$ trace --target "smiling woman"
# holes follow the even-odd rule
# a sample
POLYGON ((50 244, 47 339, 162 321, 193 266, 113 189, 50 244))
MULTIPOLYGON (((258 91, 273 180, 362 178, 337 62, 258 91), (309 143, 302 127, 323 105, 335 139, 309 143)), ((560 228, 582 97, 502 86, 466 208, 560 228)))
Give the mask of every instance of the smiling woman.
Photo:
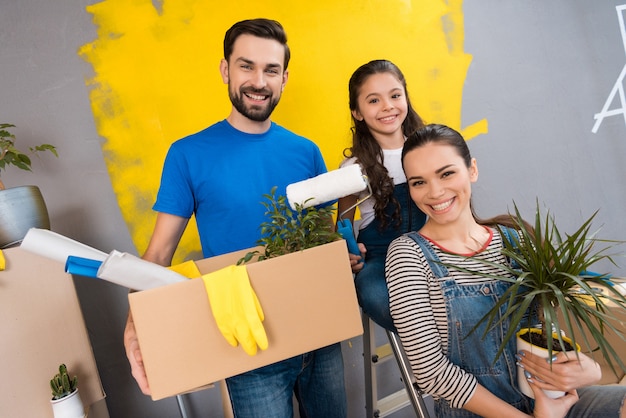
MULTIPOLYGON (((316 3, 287 3, 282 0, 236 0, 227 4, 190 0, 163 3, 162 11, 156 11, 150 0, 130 2, 106 0, 87 7, 97 26, 98 38, 80 49, 79 54, 93 65, 95 77, 89 81, 92 108, 100 135, 105 138, 103 150, 118 203, 139 253, 145 249, 154 223, 154 215, 150 209, 157 187, 164 156, 170 143, 176 139, 197 131, 228 111, 229 105, 225 95, 216 94, 224 87, 210 69, 222 60, 221 43, 224 32, 233 22, 253 16, 278 16, 289 34, 291 47, 297 52, 289 66, 291 77, 282 106, 277 107, 273 119, 298 133, 313 139, 320 147, 330 168, 336 167, 350 131, 345 115, 345 88, 347 77, 359 63, 382 57, 401 60, 404 71, 411 74, 411 87, 419 92, 414 103, 426 120, 436 120, 460 127, 462 88, 471 56, 461 52, 463 47, 463 15, 460 3, 441 0, 424 2, 386 1, 383 6, 376 2, 363 3, 359 0, 316 3), (363 31, 364 22, 378 22, 363 31), (447 97, 443 102, 433 101, 434 97, 447 97), (410 44, 411 54, 405 52, 410 44)), ((262 77, 272 85, 261 88, 262 95, 271 101, 280 96, 287 74, 283 71, 280 84, 273 86, 272 68, 268 67, 262 77)), ((177 261, 199 249, 197 235, 186 232, 177 254, 177 261)), ((474 135, 486 131, 486 120, 467 127, 474 135)), ((253 100, 249 94, 249 106, 256 106, 253 100)))
MULTIPOLYGON (((525 220, 507 215, 485 220, 476 217, 471 206, 472 185, 477 179, 477 166, 463 137, 456 131, 444 125, 427 125, 408 137, 402 152, 402 160, 412 199, 429 217, 421 230, 396 238, 389 247, 385 268, 390 300, 390 311, 419 387, 436 398, 435 407, 437 417, 505 416, 510 417, 549 416, 590 417, 624 417, 620 412, 626 395, 626 387, 596 386, 601 376, 599 365, 587 354, 571 352, 548 361, 533 351, 518 351, 512 336, 520 328, 528 330, 535 315, 542 316, 533 303, 526 304, 531 294, 538 302, 553 292, 564 298, 556 280, 551 282, 545 292, 530 283, 548 275, 528 268, 523 256, 516 256, 508 235, 520 234, 525 243, 516 245, 521 254, 528 255, 530 247, 542 245, 541 240, 533 241, 535 233, 527 233, 525 220), (518 364, 531 387, 535 403, 518 388, 516 368, 518 364), (543 389, 563 392, 559 399, 550 399, 543 389), (513 268, 511 260, 518 262, 521 272, 513 268), (522 288, 528 285, 527 294, 522 288)), ((566 245, 563 257, 547 257, 562 268, 572 256, 589 254, 587 244, 566 245)), ((574 272, 589 265, 579 260, 570 264, 574 272)), ((537 224, 537 236, 549 241, 550 235, 542 235, 541 224, 537 224)), ((593 250, 588 260, 597 260, 601 257, 593 250)), ((552 317, 556 308, 548 300, 543 306, 550 305, 552 317)), ((532 252, 533 263, 544 259, 532 252)), ((598 315, 603 317, 606 311, 600 307, 598 315)), ((570 278, 573 272, 568 269, 564 276, 570 278)), ((595 321, 583 321, 578 317, 578 325, 595 321)), ((579 311, 582 304, 574 304, 579 311)))

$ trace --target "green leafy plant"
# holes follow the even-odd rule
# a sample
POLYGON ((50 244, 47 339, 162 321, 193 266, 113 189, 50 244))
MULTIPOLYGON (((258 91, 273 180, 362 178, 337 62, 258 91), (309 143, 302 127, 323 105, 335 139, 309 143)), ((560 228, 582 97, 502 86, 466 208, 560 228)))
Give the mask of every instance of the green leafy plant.
MULTIPOLYGON (((58 157, 58 154, 55 146, 48 144, 43 144, 33 147, 29 147, 28 153, 20 150, 15 147, 15 135, 8 131, 11 128, 15 128, 15 125, 4 123, 0 123, 0 173, 8 167, 12 165, 23 170, 31 171, 32 162, 29 156, 41 152, 48 151, 58 157)), ((0 190, 5 189, 4 185, 0 180, 0 190)))
POLYGON ((596 238, 595 233, 591 233, 591 225, 597 211, 589 218, 571 235, 565 234, 560 231, 549 211, 543 217, 537 201, 534 227, 526 223, 515 204, 515 214, 510 216, 518 235, 511 234, 510 240, 504 239, 503 254, 511 261, 509 266, 475 258, 480 262, 494 267, 501 271, 493 275, 461 269, 474 274, 506 281, 512 284, 503 296, 478 324, 487 323, 487 330, 509 320, 510 325, 497 354, 496 359, 501 355, 507 343, 520 328, 532 328, 533 324, 527 324, 527 312, 534 312, 540 323, 541 335, 551 361, 553 351, 566 351, 568 348, 560 330, 571 340, 573 347, 582 346, 589 352, 599 350, 614 372, 615 362, 626 372, 624 364, 606 338, 605 333, 609 331, 626 341, 622 326, 616 327, 611 309, 626 310, 626 298, 608 283, 608 275, 599 275, 589 272, 589 267, 602 260, 609 260, 614 266, 613 256, 607 252, 621 242, 596 238), (583 336, 577 342, 575 329, 583 336), (608 289, 606 293, 599 293, 597 289, 608 289), (498 314, 502 307, 506 308, 503 314, 498 314))
POLYGON ((59 372, 51 379, 50 384, 52 390, 53 400, 60 399, 69 395, 77 388, 78 381, 76 376, 70 379, 65 363, 59 366, 59 372))
POLYGON ((276 187, 272 187, 270 194, 262 195, 267 201, 262 202, 266 210, 267 221, 261 224, 261 238, 257 241, 257 245, 264 246, 264 251, 255 251, 247 253, 237 264, 241 264, 249 261, 256 257, 258 261, 282 255, 299 251, 341 239, 341 235, 335 231, 332 221, 333 207, 324 207, 318 208, 314 207, 306 208, 299 204, 295 203, 295 210, 292 210, 285 196, 276 196, 276 187))

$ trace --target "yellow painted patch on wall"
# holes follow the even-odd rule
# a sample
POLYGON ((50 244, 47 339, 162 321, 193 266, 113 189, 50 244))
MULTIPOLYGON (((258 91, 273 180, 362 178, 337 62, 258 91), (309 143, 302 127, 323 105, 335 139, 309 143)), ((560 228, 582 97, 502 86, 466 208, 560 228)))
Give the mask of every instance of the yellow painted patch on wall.
MULTIPOLYGON (((289 82, 273 117, 274 121, 313 140, 320 146, 329 169, 337 168, 344 148, 350 144, 347 80, 358 66, 373 59, 389 59, 398 65, 405 74, 413 104, 427 122, 444 123, 462 131, 467 140, 488 130, 484 119, 461 129, 462 91, 471 56, 463 51, 464 33, 461 0, 402 0, 293 2, 284 0, 235 0, 223 4, 198 0, 107 0, 87 7, 97 29, 97 39, 79 49, 78 54, 93 65, 94 77, 86 82, 90 89, 90 99, 99 134, 105 139, 103 150, 110 177, 124 218, 139 253, 143 253, 148 243, 156 216, 151 209, 158 188, 163 160, 170 143, 226 117, 230 109, 227 91, 218 71, 224 33, 235 21, 264 16, 280 21, 286 29, 292 53, 289 82)), ((192 220, 179 247, 174 261, 200 256, 199 240, 192 220)))

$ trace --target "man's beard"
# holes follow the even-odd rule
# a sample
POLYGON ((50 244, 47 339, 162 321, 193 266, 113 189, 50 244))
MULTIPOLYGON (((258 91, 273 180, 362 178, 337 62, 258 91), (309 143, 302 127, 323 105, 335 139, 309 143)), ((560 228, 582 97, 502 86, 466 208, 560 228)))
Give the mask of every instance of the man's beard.
POLYGON ((234 91, 229 84, 229 97, 232 104, 239 113, 251 120, 259 122, 264 122, 269 118, 279 101, 280 97, 274 98, 271 93, 265 90, 260 90, 246 89, 245 91, 249 93, 269 96, 269 103, 263 107, 255 105, 247 107, 243 99, 244 91, 240 90, 238 95, 234 91))

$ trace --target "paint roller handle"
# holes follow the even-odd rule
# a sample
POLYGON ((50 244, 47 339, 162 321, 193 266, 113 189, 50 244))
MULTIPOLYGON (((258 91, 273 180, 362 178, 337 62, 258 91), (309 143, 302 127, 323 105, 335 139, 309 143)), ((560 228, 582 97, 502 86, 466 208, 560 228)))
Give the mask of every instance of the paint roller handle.
POLYGON ((337 230, 342 236, 346 241, 348 247, 348 251, 352 254, 360 256, 361 253, 356 241, 351 222, 347 219, 340 219, 337 226, 337 230))

